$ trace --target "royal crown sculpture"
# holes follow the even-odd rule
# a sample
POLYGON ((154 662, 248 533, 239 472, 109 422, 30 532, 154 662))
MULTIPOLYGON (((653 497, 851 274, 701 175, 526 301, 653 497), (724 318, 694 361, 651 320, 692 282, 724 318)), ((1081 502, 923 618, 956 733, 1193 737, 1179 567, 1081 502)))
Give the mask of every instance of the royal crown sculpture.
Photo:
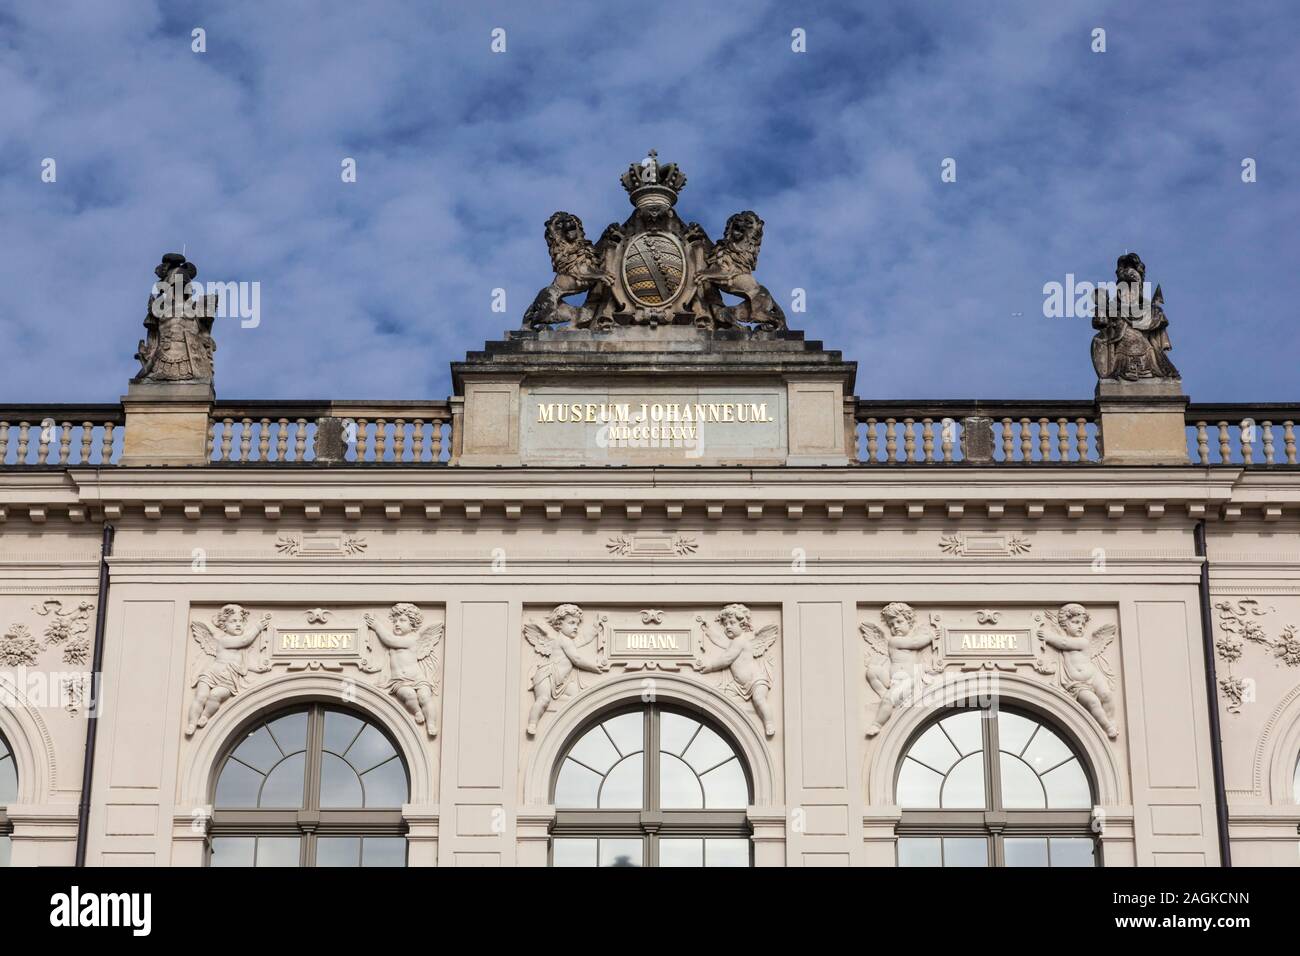
POLYGON ((524 315, 524 328, 609 331, 619 326, 693 325, 704 330, 746 329, 770 333, 787 328, 784 313, 768 291, 753 276, 762 240, 763 222, 754 211, 742 211, 729 217, 722 238, 715 244, 698 223, 684 223, 673 207, 687 180, 675 164, 660 164, 653 149, 641 163, 632 163, 621 179, 635 210, 623 224, 611 223, 594 245, 587 239, 580 218, 563 210, 555 213, 545 223, 545 235, 556 278, 539 293, 524 315), (587 295, 580 305, 563 301, 582 292, 587 295), (738 304, 726 305, 722 293, 740 297, 738 304))

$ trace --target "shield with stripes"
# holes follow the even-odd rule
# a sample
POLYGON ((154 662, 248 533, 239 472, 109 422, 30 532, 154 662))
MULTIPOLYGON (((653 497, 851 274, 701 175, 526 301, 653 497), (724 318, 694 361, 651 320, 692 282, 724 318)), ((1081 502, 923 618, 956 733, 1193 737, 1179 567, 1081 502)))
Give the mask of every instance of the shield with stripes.
POLYGON ((644 306, 664 305, 674 300, 681 289, 685 278, 686 264, 685 250, 681 242, 672 234, 660 232, 647 232, 635 236, 625 247, 622 266, 623 280, 629 296, 637 303, 644 306))

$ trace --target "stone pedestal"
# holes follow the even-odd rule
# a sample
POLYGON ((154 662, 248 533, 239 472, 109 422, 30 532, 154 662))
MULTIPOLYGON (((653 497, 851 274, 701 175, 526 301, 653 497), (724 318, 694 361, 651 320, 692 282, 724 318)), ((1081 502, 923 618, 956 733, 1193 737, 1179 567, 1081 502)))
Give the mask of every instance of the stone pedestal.
POLYGON ((1102 462, 1107 465, 1160 464, 1185 465, 1189 463, 1185 419, 1188 397, 1183 394, 1181 380, 1136 381, 1100 380, 1097 385, 1096 394, 1102 443, 1102 462))
POLYGON ((125 413, 125 434, 121 466, 153 466, 204 465, 208 458, 207 445, 211 407, 214 401, 214 390, 210 383, 144 383, 131 383, 122 401, 125 413))
POLYGON ((451 366, 457 399, 463 400, 463 426, 453 463, 466 466, 521 465, 844 465, 854 457, 853 430, 846 422, 846 399, 852 395, 856 366, 795 332, 753 333, 747 330, 705 331, 689 325, 619 326, 607 332, 583 330, 516 332, 451 366))

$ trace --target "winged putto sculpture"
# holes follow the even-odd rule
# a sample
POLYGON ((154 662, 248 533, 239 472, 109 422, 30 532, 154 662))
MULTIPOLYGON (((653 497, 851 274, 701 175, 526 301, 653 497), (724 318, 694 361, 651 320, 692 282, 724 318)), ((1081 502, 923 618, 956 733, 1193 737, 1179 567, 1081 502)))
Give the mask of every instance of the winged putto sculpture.
POLYGON ((553 702, 569 694, 571 685, 581 672, 604 673, 610 669, 610 661, 604 656, 607 619, 605 615, 597 615, 590 633, 584 638, 580 634, 583 617, 582 608, 573 604, 560 604, 550 613, 542 625, 531 619, 523 624, 523 636, 542 660, 533 667, 529 676, 529 685, 535 698, 527 719, 527 735, 536 735, 539 721, 553 702), (585 650, 595 643, 594 652, 585 650))
POLYGON ((765 287, 754 278, 763 232, 763 221, 752 210, 735 213, 727 221, 723 237, 715 244, 698 223, 685 223, 673 209, 686 178, 674 163, 660 164, 653 149, 642 162, 632 164, 620 179, 635 209, 626 222, 609 224, 595 246, 587 239, 580 219, 569 212, 556 212, 546 221, 545 234, 556 278, 538 294, 524 315, 524 328, 609 331, 624 325, 693 325, 703 330, 750 329, 774 334, 787 328, 784 313, 765 287), (582 304, 569 304, 563 299, 586 292, 582 304), (727 306, 721 294, 737 296, 741 301, 727 306))
POLYGON ((199 620, 191 623, 191 636, 206 655, 213 659, 204 663, 191 685, 195 691, 188 715, 184 734, 191 737, 198 728, 204 727, 226 701, 238 694, 245 685, 249 673, 266 673, 271 667, 263 662, 250 665, 245 659, 245 652, 267 629, 271 620, 271 614, 264 614, 255 628, 248 632, 247 625, 250 613, 238 604, 227 604, 220 609, 212 620, 215 630, 199 620))
POLYGON ((1086 629, 1091 617, 1080 603, 1064 604, 1058 611, 1047 611, 1039 618, 1041 622, 1037 636, 1045 645, 1059 652, 1061 663, 1044 665, 1039 671, 1046 674, 1055 674, 1062 689, 1083 705, 1112 740, 1119 735, 1114 713, 1113 683, 1114 675, 1103 653, 1117 637, 1117 627, 1114 623, 1101 626, 1088 635, 1086 629))
POLYGON ((731 604, 724 607, 714 620, 722 627, 722 636, 717 635, 701 616, 696 618, 706 639, 713 645, 712 649, 705 647, 702 657, 692 662, 694 669, 700 673, 725 672, 723 691, 752 702, 768 737, 775 735, 776 724, 769 697, 773 684, 773 666, 769 654, 778 637, 779 627, 771 623, 754 631, 750 610, 744 604, 731 604))
POLYGON ((866 731, 868 738, 878 735, 896 708, 909 706, 914 702, 918 686, 929 682, 935 673, 934 660, 937 635, 932 625, 918 624, 916 611, 908 604, 896 602, 883 607, 881 616, 885 629, 871 622, 860 623, 859 630, 868 650, 865 656, 867 682, 880 698, 875 714, 866 731))
POLYGON ((420 629, 424 619, 421 611, 414 604, 398 603, 389 611, 389 626, 382 624, 370 613, 363 615, 366 625, 387 652, 388 678, 381 686, 400 701, 416 722, 425 726, 429 737, 436 736, 438 729, 438 711, 436 698, 438 694, 439 670, 434 650, 443 637, 444 624, 436 623, 420 629))

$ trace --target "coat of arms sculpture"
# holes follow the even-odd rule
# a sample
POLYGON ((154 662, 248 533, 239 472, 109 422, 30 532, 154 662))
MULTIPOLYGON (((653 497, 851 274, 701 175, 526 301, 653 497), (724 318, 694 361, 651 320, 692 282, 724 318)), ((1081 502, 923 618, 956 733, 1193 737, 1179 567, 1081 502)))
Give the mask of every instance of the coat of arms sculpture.
POLYGON ((594 245, 587 239, 581 219, 567 212, 555 212, 546 222, 545 235, 556 278, 540 292, 524 315, 524 328, 611 331, 617 326, 693 325, 703 330, 747 329, 772 333, 786 329, 785 313, 753 275, 762 241, 763 221, 752 211, 737 212, 728 219, 722 238, 715 244, 698 223, 685 223, 673 209, 687 179, 674 163, 660 164, 653 149, 645 160, 632 164, 620 179, 636 209, 624 224, 611 223, 594 245), (565 298, 585 293, 582 303, 568 303, 565 298), (741 300, 732 305, 725 304, 723 292, 741 300))

